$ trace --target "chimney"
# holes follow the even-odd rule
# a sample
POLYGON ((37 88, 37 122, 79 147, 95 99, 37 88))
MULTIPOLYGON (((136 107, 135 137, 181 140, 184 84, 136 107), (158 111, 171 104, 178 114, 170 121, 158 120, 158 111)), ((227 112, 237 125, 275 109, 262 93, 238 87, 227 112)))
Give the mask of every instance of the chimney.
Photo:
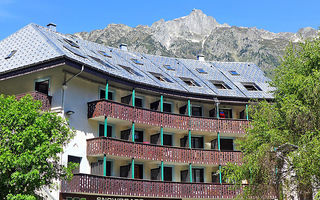
POLYGON ((52 23, 48 23, 50 24, 47 24, 47 28, 53 31, 56 31, 56 24, 52 23))
POLYGON ((120 49, 126 51, 128 51, 127 44, 122 43, 121 45, 120 43, 120 49))
POLYGON ((205 61, 205 58, 203 54, 199 54, 197 57, 197 60, 201 61, 205 61))

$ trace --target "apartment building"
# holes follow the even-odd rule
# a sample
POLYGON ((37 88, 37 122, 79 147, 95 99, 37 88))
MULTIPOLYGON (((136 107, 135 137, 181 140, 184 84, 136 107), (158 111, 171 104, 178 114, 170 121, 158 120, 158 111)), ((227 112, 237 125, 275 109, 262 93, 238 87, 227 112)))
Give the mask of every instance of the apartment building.
POLYGON ((0 42, 0 93, 20 97, 28 93, 43 103, 43 110, 58 113, 69 120, 70 126, 77 132, 75 137, 61 155, 63 163, 74 162, 79 163, 79 168, 75 170, 73 180, 59 183, 59 191, 44 190, 48 198, 66 200, 141 199, 234 199, 241 189, 234 190, 232 185, 219 173, 219 169, 229 162, 241 164, 242 155, 234 141, 238 138, 243 137, 250 124, 247 107, 251 99, 263 99, 272 100, 271 88, 268 84, 269 80, 255 64, 243 62, 226 62, 206 61, 202 55, 193 60, 167 57, 131 52, 124 43, 118 48, 108 47, 57 32, 54 23, 44 27, 34 24, 29 24, 0 42))

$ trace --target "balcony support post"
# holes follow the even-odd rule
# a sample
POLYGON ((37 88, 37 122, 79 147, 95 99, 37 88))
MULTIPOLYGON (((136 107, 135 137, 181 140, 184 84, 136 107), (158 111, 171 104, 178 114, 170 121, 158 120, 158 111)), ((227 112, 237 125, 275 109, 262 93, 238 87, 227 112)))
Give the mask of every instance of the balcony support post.
POLYGON ((161 181, 164 181, 164 164, 162 160, 161 163, 161 181))
POLYGON ((105 92, 105 99, 108 100, 108 92, 109 84, 107 79, 106 83, 105 92))
POLYGON ((189 166, 189 181, 192 183, 193 182, 192 177, 193 179, 192 172, 192 163, 190 163, 189 166))
POLYGON ((246 120, 249 120, 248 109, 248 104, 246 104, 246 120))
POLYGON ((131 128, 132 141, 135 142, 135 124, 136 123, 132 122, 132 130, 131 128))
POLYGON ((132 158, 131 169, 131 178, 134 179, 135 177, 135 171, 134 173, 135 163, 134 158, 132 158))
MULTIPOLYGON (((189 126, 188 135, 188 140, 189 148, 191 148, 192 147, 191 142, 191 131, 189 126)), ((188 100, 188 105, 187 103, 188 107, 187 105, 188 109, 188 115, 190 118, 191 114, 191 103, 189 99, 188 100)))
POLYGON ((103 161, 103 176, 106 176, 107 172, 107 166, 106 168, 107 164, 107 161, 106 154, 104 154, 103 161))
POLYGON ((221 165, 219 165, 219 183, 222 184, 222 178, 221 169, 221 165))
MULTIPOLYGON (((160 144, 163 145, 163 127, 161 123, 160 134, 160 144)), ((163 112, 163 95, 161 95, 160 102, 160 112, 163 112)))
POLYGON ((218 150, 221 151, 220 142, 220 131, 219 133, 218 131, 217 136, 218 150))
POLYGON ((163 95, 161 95, 160 102, 160 112, 163 112, 163 95))
POLYGON ((133 87, 132 94, 132 106, 135 107, 135 90, 133 87))
POLYGON ((188 133, 188 140, 189 148, 192 148, 191 135, 191 130, 189 130, 188 133))
MULTIPOLYGON (((135 142, 135 124, 136 123, 132 122, 132 127, 131 131, 132 137, 132 141, 135 142)), ((133 88, 132 93, 132 106, 135 107, 135 88, 133 88)))
POLYGON ((108 133, 107 132, 107 116, 105 116, 104 125, 104 137, 107 137, 108 133))

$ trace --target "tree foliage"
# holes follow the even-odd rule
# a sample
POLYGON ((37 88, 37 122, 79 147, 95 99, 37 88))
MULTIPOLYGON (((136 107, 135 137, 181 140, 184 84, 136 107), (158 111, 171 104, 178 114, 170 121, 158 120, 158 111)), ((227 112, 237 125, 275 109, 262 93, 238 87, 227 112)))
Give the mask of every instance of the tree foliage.
POLYGON ((0 192, 0 199, 35 199, 36 194, 35 191, 41 189, 42 186, 48 186, 52 185, 55 179, 70 178, 72 175, 71 171, 75 166, 64 167, 60 162, 60 155, 63 151, 63 146, 72 138, 73 134, 65 120, 61 117, 54 113, 44 112, 40 112, 41 102, 33 100, 30 94, 17 101, 14 96, 6 97, 0 94, 0 192))
POLYGON ((239 185, 245 183, 249 184, 243 196, 247 198, 254 196, 258 198, 263 198, 269 191, 274 191, 280 199, 290 194, 287 192, 293 187, 298 193, 299 198, 304 199, 310 199, 317 192, 315 189, 320 186, 320 72, 320 38, 304 42, 297 46, 290 45, 287 50, 281 65, 277 69, 274 77, 270 84, 274 87, 274 102, 269 102, 263 101, 250 106, 250 114, 253 120, 251 128, 243 139, 238 141, 241 150, 244 154, 243 165, 239 166, 230 164, 223 169, 223 172, 229 180, 239 185))

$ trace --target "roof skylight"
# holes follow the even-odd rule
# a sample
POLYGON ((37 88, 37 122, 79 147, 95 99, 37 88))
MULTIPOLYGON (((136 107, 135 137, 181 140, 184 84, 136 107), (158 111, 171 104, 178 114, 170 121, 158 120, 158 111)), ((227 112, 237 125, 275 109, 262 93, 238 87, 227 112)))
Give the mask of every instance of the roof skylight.
POLYGON ((120 68, 121 67, 129 73, 135 75, 143 77, 143 75, 142 75, 136 71, 129 67, 122 65, 119 64, 120 68))
POLYGON ((207 72, 202 68, 197 68, 196 70, 200 73, 207 74, 207 72))
POLYGON ((223 89, 223 90, 227 89, 231 89, 229 86, 222 81, 218 81, 212 80, 210 82, 218 89, 223 89))
POLYGON ((168 70, 176 71, 175 70, 175 69, 169 65, 162 65, 168 70))
POLYGON ((92 56, 89 56, 89 57, 98 63, 109 68, 114 69, 114 67, 113 67, 107 63, 100 59, 92 56))
POLYGON ((18 50, 13 50, 4 58, 6 59, 10 59, 17 51, 18 50))
POLYGON ((194 86, 201 87, 197 82, 190 78, 188 78, 180 77, 181 80, 189 86, 194 86))
POLYGON ((163 82, 168 82, 173 83, 171 80, 161 74, 152 72, 148 72, 150 73, 156 78, 160 81, 163 82))
POLYGON ((133 58, 132 57, 131 61, 138 65, 143 65, 143 64, 140 60, 133 58))
POLYGON ((98 52, 102 55, 109 58, 112 58, 112 56, 108 54, 104 51, 99 50, 98 52))
POLYGON ((235 76, 239 76, 240 74, 236 71, 232 70, 228 72, 230 73, 230 74, 235 76))
POLYGON ((88 58, 84 55, 79 51, 78 50, 65 45, 62 46, 74 54, 83 58, 88 58))
POLYGON ((262 91, 262 90, 259 86, 254 83, 242 83, 243 86, 249 91, 262 91))
POLYGON ((72 41, 72 40, 64 38, 63 40, 73 47, 79 48, 79 45, 72 41))

